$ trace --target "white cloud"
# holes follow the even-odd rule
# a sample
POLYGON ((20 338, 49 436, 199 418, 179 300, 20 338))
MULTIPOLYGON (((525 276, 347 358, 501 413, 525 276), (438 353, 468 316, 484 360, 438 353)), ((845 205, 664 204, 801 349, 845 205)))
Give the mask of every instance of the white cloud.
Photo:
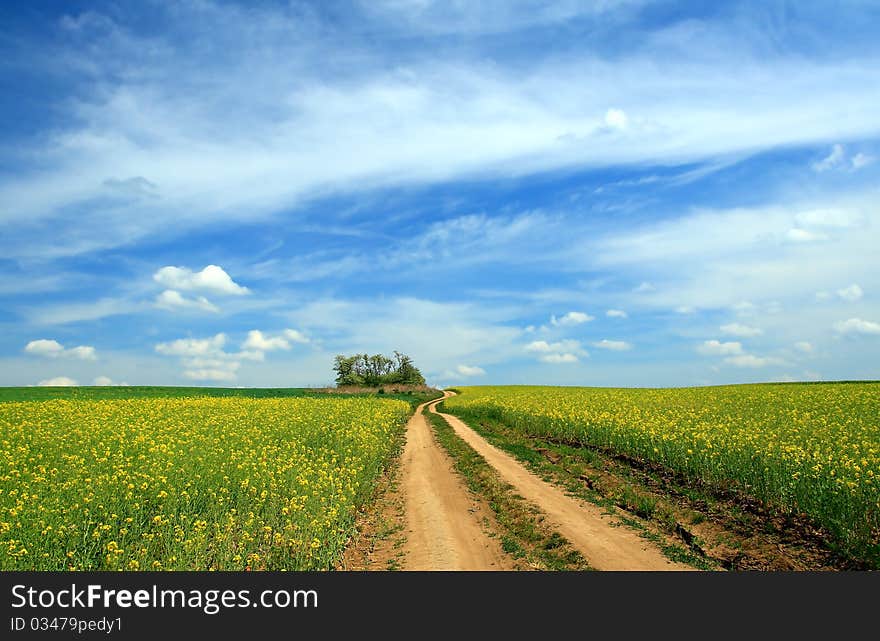
POLYGON ((874 162, 874 158, 861 152, 854 155, 851 160, 851 165, 854 170, 858 170, 874 162))
POLYGON ((60 357, 65 357, 74 358, 82 360, 96 360, 97 356, 95 348, 91 346, 79 346, 66 349, 58 342, 52 339, 40 339, 29 342, 24 349, 25 353, 53 358, 60 357))
POLYGON ((25 348, 25 352, 36 355, 53 357, 58 356, 65 350, 62 345, 56 341, 51 339, 37 339, 39 340, 30 341, 25 348))
POLYGON ((97 358, 95 347, 89 346, 78 346, 65 350, 62 354, 62 356, 68 356, 83 360, 96 360, 97 358))
POLYGON ((720 331, 725 334, 742 337, 753 337, 763 334, 763 329, 753 327, 738 323, 730 323, 721 326, 720 331))
POLYGON ((155 346, 155 350, 159 353, 165 355, 187 357, 206 356, 221 353, 227 339, 225 333, 218 333, 214 337, 205 339, 196 339, 192 338, 178 339, 170 342, 160 343, 155 346))
POLYGON ((760 357, 749 354, 742 354, 725 358, 723 362, 739 367, 743 367, 758 368, 776 364, 782 364, 781 360, 775 358, 765 357, 760 357))
POLYGON ((187 268, 172 266, 161 267, 153 276, 153 280, 171 290, 196 291, 203 291, 226 295, 243 295, 248 293, 248 289, 235 283, 229 275, 220 267, 216 265, 209 265, 197 273, 187 268))
POLYGON ((581 346, 579 341, 573 340, 566 340, 550 343, 543 340, 540 340, 531 342, 525 346, 525 350, 530 352, 545 353, 554 352, 575 351, 579 350, 581 346))
POLYGON ((543 340, 538 340, 527 344, 524 349, 529 352, 539 354, 538 359, 543 362, 553 364, 574 363, 579 361, 578 356, 589 356, 588 352, 582 348, 580 342, 575 340, 565 340, 549 343, 543 340))
POLYGON ((193 380, 207 380, 230 381, 235 379, 243 361, 265 362, 265 352, 280 350, 289 350, 291 346, 289 341, 308 342, 308 338, 296 330, 289 329, 284 331, 284 336, 269 336, 258 330, 249 331, 240 351, 236 352, 226 352, 227 336, 223 332, 209 338, 186 338, 157 344, 154 349, 161 354, 180 358, 184 376, 193 380))
POLYGON ((286 329, 283 334, 285 338, 292 342, 306 344, 310 342, 310 339, 301 332, 297 330, 293 329, 286 329))
POLYGON ((595 318, 583 312, 571 311, 558 318, 555 315, 551 316, 551 324, 554 326, 562 326, 562 327, 579 325, 594 319, 595 318))
POLYGON ((742 346, 740 342, 720 342, 717 340, 707 340, 697 347, 697 351, 701 354, 706 355, 718 356, 735 355, 743 354, 742 346))
POLYGON ((628 316, 626 312, 622 310, 614 309, 610 309, 606 311, 606 316, 610 318, 627 318, 628 316))
POLYGON ((655 291, 656 287, 651 283, 646 281, 642 281, 636 288, 632 289, 634 293, 646 293, 655 291))
POLYGON ((794 344, 794 346, 798 351, 809 354, 813 352, 814 348, 810 342, 806 341, 799 341, 794 344))
MULTIPOLYGON (((637 26, 643 21, 612 19, 606 24, 633 29, 625 36, 640 43, 625 57, 604 55, 602 46, 537 46, 533 56, 503 56, 492 46, 452 46, 444 56, 413 56, 398 65, 383 36, 389 25, 368 20, 324 20, 321 12, 200 2, 157 6, 157 20, 173 20, 181 29, 141 34, 120 14, 103 18, 102 37, 87 28, 79 35, 91 44, 52 51, 55 65, 83 85, 70 102, 71 117, 25 152, 43 158, 38 171, 23 169, 2 184, 0 210, 14 220, 58 223, 65 242, 12 229, 0 253, 78 252, 135 241, 161 229, 184 233, 202 225, 261 218, 292 210, 308 196, 488 175, 516 175, 555 169, 681 163, 876 134, 878 70, 869 50, 862 56, 819 55, 805 59, 767 53, 765 34, 757 35, 750 20, 677 20, 668 25, 637 26), (130 202, 101 202, 110 185, 125 186, 130 202), (623 145, 606 131, 624 123, 632 142, 623 145), (72 221, 67 207, 94 202, 72 221), (742 113, 750 113, 750 127, 742 127, 742 113), (333 73, 346 60, 346 74, 333 73), (200 47, 181 47, 179 42, 199 43, 200 47), (847 118, 827 118, 845 111, 847 118), (212 82, 222 73, 227 82, 212 82)), ((461 13, 469 18, 452 20, 457 35, 486 24, 472 15, 517 14, 517 29, 524 29, 535 13, 578 15, 583 11, 561 10, 530 3, 453 3, 457 7, 482 5, 483 10, 438 9, 439 3, 394 2, 419 16, 461 13)))
POLYGON ((215 313, 220 311, 219 308, 203 296, 199 296, 194 299, 190 299, 183 296, 177 291, 168 289, 157 295, 155 302, 156 307, 172 311, 183 309, 196 309, 215 313))
POLYGON ((106 376, 98 376, 93 380, 92 385, 95 386, 128 386, 128 383, 124 382, 115 382, 110 378, 106 376))
POLYGON ((692 306, 687 305, 683 305, 675 308, 675 312, 683 315, 687 315, 695 313, 696 309, 692 306))
POLYGON ((611 129, 623 130, 627 128, 629 120, 626 114, 622 109, 612 108, 606 111, 604 118, 604 122, 607 127, 611 129))
POLYGON ((858 284, 852 284, 847 287, 837 290, 838 297, 847 302, 855 302, 859 300, 863 297, 863 291, 858 284))
POLYGON ((838 322, 833 326, 837 332, 845 334, 857 334, 876 335, 880 334, 880 323, 856 318, 851 318, 847 320, 838 322))
POLYGON ((603 339, 603 340, 591 343, 593 346, 603 349, 617 351, 622 351, 631 349, 632 345, 625 341, 603 339))
POLYGON ((815 298, 817 302, 822 302, 830 300, 832 296, 829 292, 825 291, 820 291, 815 294, 815 298))
POLYGON ((283 337, 279 336, 275 337, 269 337, 265 335, 259 330, 252 330, 248 332, 247 338, 242 345, 243 350, 267 351, 282 350, 289 350, 291 346, 289 342, 283 337))
POLYGON ((813 169, 818 172, 822 172, 834 169, 841 169, 848 168, 853 171, 857 171, 862 168, 873 162, 874 158, 862 152, 857 153, 848 158, 845 150, 843 146, 839 144, 835 144, 828 155, 821 160, 813 164, 813 169))
POLYGON ((575 354, 569 353, 553 353, 551 354, 542 355, 539 360, 546 363, 557 364, 577 363, 579 360, 575 354))
POLYGON ((486 374, 485 370, 480 367, 476 366, 458 365, 456 368, 456 372, 462 376, 467 377, 482 376, 486 374))
POLYGON ((828 155, 821 160, 816 162, 812 166, 815 172, 822 172, 839 167, 845 162, 845 152, 844 147, 840 144, 834 144, 831 149, 828 155))
POLYGON ((65 376, 59 376, 53 378, 42 380, 37 383, 38 386, 62 387, 77 386, 78 384, 76 380, 65 376))

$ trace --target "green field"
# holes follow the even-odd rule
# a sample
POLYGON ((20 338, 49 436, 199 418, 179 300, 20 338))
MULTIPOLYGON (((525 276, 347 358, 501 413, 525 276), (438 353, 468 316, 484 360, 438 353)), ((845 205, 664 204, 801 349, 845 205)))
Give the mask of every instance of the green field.
POLYGON ((17 401, 37 401, 54 399, 85 400, 149 398, 212 397, 281 398, 311 396, 319 393, 306 388, 223 388, 201 387, 149 386, 102 386, 40 387, 31 387, 0 387, 0 402, 17 401))
POLYGON ((776 384, 670 389, 569 388, 517 386, 460 388, 461 395, 445 400, 446 409, 474 423, 488 417, 532 435, 578 446, 595 447, 668 468, 693 483, 756 498, 775 510, 806 515, 830 533, 835 545, 846 555, 880 566, 880 383, 776 384))
POLYGON ((0 404, 0 570, 99 570, 103 569, 208 570, 305 570, 333 568, 352 533, 356 511, 370 497, 375 481, 400 444, 416 396, 311 394, 306 390, 221 390, 198 388, 19 388, 6 391, 6 402, 0 404), (40 400, 15 401, 14 396, 40 400))

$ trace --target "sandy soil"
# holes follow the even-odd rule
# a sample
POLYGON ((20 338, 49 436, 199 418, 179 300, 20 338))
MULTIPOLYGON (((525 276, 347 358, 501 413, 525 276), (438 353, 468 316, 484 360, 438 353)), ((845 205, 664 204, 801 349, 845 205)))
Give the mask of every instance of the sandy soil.
POLYGON ((406 540, 401 568, 405 570, 508 570, 514 567, 512 559, 502 551, 499 540, 490 536, 481 522, 487 515, 488 509, 480 504, 469 492, 460 476, 455 473, 451 460, 434 438, 422 412, 426 404, 422 404, 409 422, 402 462, 400 490, 404 497, 406 525, 406 540))
MULTIPOLYGON (((486 460, 521 496, 541 510, 546 516, 547 522, 571 543, 596 570, 694 570, 689 566, 670 561, 652 544, 628 528, 619 525, 598 507, 567 495, 564 491, 536 476, 510 455, 494 447, 459 419, 435 410, 441 399, 427 404, 430 411, 439 414, 452 426, 456 433, 486 460)), ((420 418, 420 427, 412 428, 414 451, 408 459, 410 482, 407 489, 412 497, 413 509, 421 510, 412 522, 410 536, 417 550, 422 550, 419 563, 425 563, 424 559, 449 555, 455 558, 468 558, 470 563, 485 563, 465 550, 455 551, 461 538, 448 531, 458 529, 455 525, 441 520, 450 517, 464 521, 461 505, 451 497, 448 503, 443 498, 427 491, 426 487, 441 482, 432 480, 434 476, 442 477, 438 468, 442 467, 442 457, 435 454, 439 448, 433 441, 423 418, 418 412, 414 418, 420 418), (426 532, 439 533, 445 547, 432 553, 426 532), (444 508, 434 507, 433 502, 444 502, 444 508)), ((476 534, 462 534, 468 540, 476 534)))

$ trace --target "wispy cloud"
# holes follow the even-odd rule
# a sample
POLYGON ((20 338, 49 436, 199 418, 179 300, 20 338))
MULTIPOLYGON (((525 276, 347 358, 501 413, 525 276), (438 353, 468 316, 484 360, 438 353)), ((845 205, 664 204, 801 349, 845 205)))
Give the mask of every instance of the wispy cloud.
POLYGON ((623 351, 632 349, 632 344, 626 341, 604 339, 592 343, 593 346, 601 349, 615 351, 623 351))

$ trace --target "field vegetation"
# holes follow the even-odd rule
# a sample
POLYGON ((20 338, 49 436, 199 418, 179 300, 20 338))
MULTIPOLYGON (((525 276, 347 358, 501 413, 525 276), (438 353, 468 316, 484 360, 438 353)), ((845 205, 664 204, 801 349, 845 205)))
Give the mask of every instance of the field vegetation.
POLYGON ((838 384, 776 384, 673 389, 560 388, 548 387, 468 387, 443 403, 449 411, 478 424, 483 418, 499 421, 526 434, 574 446, 594 447, 661 466, 696 484, 757 499, 775 510, 808 517, 830 533, 835 545, 845 554, 878 566, 880 552, 880 383, 842 383, 838 384))

